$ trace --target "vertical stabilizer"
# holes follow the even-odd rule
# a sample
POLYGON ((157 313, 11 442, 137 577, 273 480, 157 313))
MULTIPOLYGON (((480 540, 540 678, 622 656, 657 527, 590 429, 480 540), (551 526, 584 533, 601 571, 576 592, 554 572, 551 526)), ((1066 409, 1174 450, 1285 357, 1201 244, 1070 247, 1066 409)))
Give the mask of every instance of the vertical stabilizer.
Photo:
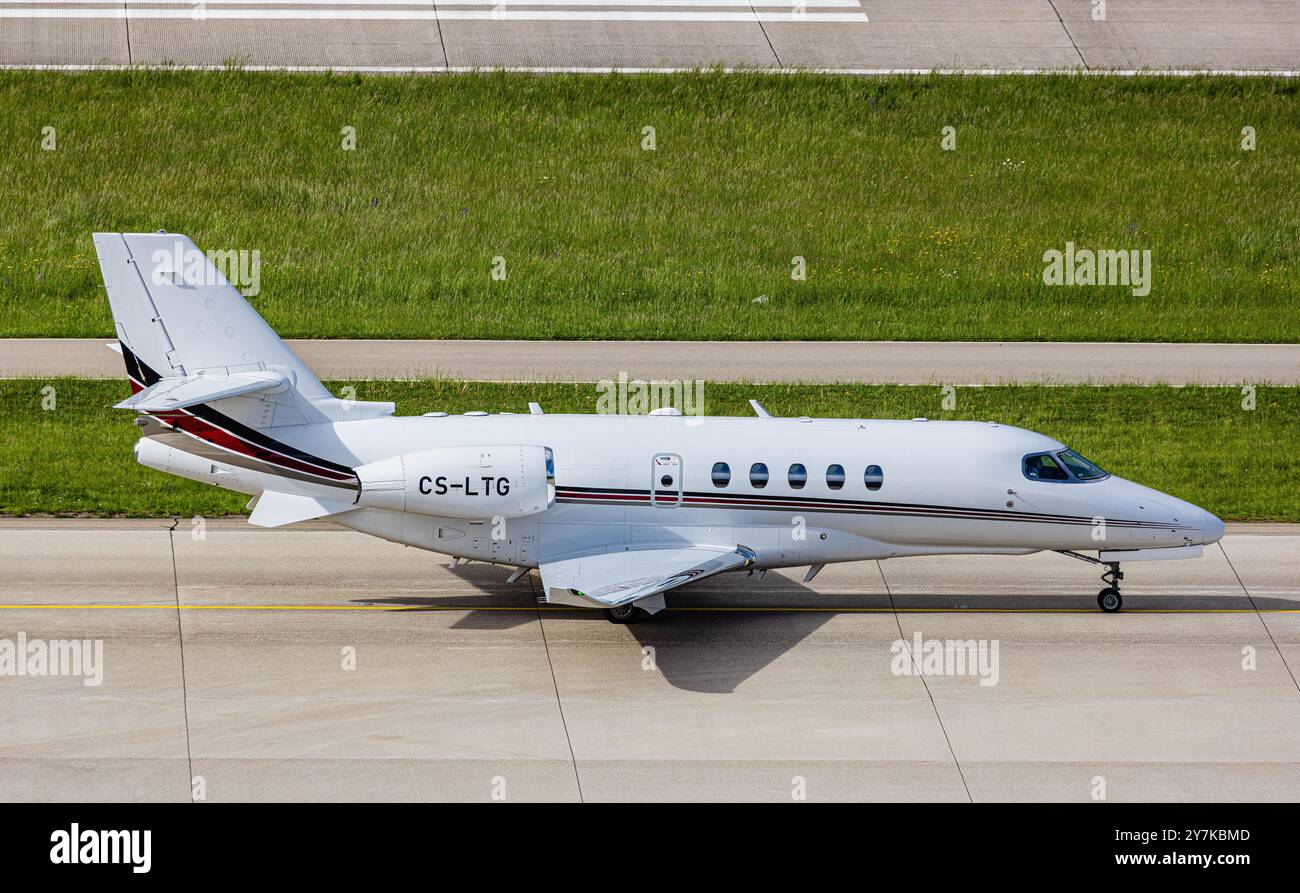
POLYGON ((283 382, 281 387, 259 389, 242 396, 214 397, 222 412, 253 428, 340 421, 391 414, 393 405, 338 400, 332 396, 310 370, 277 335, 214 264, 187 236, 167 233, 141 234, 95 233, 93 238, 127 369, 136 391, 166 380, 163 389, 198 378, 241 381, 259 375, 283 382))

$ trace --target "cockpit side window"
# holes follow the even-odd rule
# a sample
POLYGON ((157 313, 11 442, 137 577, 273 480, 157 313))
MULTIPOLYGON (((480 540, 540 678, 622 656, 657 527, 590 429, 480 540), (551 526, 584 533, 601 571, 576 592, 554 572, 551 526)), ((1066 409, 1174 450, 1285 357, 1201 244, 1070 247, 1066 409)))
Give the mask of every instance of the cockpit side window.
POLYGON ((1022 461, 1022 468, 1024 476, 1032 480, 1067 482, 1071 479, 1069 474, 1061 464, 1049 452, 1026 455, 1022 461))
POLYGON ((1022 471, 1025 477, 1031 480, 1073 483, 1084 483, 1101 480, 1110 476, 1107 472, 1072 450, 1058 450, 1058 451, 1027 454, 1022 460, 1022 471))
POLYGON ((1108 476, 1108 473, 1095 464, 1073 450, 1067 450, 1057 454, 1059 459, 1074 477, 1082 481, 1099 480, 1108 476))

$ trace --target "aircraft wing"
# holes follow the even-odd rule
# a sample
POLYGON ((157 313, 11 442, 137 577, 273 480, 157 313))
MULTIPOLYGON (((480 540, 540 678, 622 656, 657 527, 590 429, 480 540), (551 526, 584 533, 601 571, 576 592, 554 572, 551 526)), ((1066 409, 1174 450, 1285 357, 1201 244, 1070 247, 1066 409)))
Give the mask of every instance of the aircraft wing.
POLYGON ((540 567, 544 589, 548 591, 553 588, 567 589, 597 606, 606 608, 624 605, 721 572, 749 567, 756 559, 756 554, 742 544, 731 548, 712 546, 663 547, 610 552, 542 563, 540 567))
POLYGON ((168 411, 226 398, 274 388, 285 384, 285 377, 274 372, 259 372, 215 373, 211 372, 183 377, 165 377, 118 404, 114 408, 131 409, 146 412, 168 411))

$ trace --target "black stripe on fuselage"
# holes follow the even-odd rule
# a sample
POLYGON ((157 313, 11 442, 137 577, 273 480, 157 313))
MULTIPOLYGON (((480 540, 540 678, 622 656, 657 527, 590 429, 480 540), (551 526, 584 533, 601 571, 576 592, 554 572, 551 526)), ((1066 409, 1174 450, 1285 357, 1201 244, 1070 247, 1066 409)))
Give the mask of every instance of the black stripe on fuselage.
MULTIPOLYGON (((215 426, 223 428, 232 434, 254 445, 277 452, 287 457, 340 473, 355 476, 354 468, 319 457, 274 439, 215 410, 204 403, 188 407, 185 411, 215 426)), ((122 344, 123 356, 129 375, 147 388, 161 379, 159 374, 136 356, 126 345, 122 344)))
POLYGON ((205 404, 199 404, 186 408, 189 412, 213 425, 224 428, 231 433, 255 445, 278 452, 296 460, 344 474, 353 475, 354 471, 351 467, 319 457, 269 437, 257 430, 249 427, 213 409, 205 404))
MULTIPOLYGON (((733 493, 728 494, 687 491, 682 494, 684 507, 731 509, 758 511, 780 511, 795 508, 812 512, 850 514, 880 514, 901 516, 941 517, 1045 523, 1089 525, 1096 523, 1092 517, 1009 511, 966 507, 793 496, 733 493)), ((650 490, 628 488, 561 487, 557 488, 557 502, 611 505, 649 504, 650 490), (628 497, 645 500, 641 502, 630 502, 628 497)), ((1169 529, 1194 529, 1186 525, 1119 519, 1105 519, 1105 524, 1122 527, 1169 529)), ((668 494, 658 493, 658 497, 671 502, 676 496, 676 492, 668 494)))
POLYGON ((157 381, 157 377, 150 369, 148 377, 142 369, 142 365, 134 354, 126 345, 119 342, 129 377, 147 387, 157 381))

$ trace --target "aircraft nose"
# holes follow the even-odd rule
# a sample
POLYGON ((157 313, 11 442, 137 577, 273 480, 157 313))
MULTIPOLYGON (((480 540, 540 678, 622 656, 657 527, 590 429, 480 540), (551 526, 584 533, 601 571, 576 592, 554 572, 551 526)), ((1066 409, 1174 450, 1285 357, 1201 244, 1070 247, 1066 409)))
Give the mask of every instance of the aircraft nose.
POLYGON ((1224 536, 1225 528, 1224 522, 1212 514, 1207 511, 1202 510, 1203 514, 1203 543, 1207 545, 1217 542, 1224 536))

